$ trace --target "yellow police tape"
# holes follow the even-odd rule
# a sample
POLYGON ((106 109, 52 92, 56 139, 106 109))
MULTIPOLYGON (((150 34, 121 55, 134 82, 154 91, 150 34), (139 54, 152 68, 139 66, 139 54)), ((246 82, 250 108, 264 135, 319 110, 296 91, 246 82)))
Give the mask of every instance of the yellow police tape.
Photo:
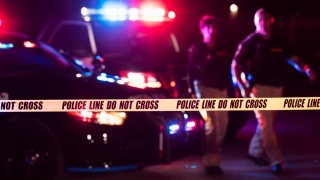
POLYGON ((291 98, 216 98, 212 99, 208 98, 200 99, 88 99, 66 100, 0 100, 0 112, 57 112, 80 111, 84 110, 95 111, 198 111, 202 110, 215 111, 240 111, 263 110, 320 110, 320 97, 293 97, 291 98))

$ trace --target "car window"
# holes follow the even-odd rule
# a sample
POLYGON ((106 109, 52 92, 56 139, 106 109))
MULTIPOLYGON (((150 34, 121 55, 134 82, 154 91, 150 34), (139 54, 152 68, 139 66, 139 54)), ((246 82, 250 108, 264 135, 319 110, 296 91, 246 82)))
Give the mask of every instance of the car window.
POLYGON ((51 45, 57 49, 62 49, 79 58, 88 56, 92 56, 92 55, 89 38, 88 33, 86 26, 71 24, 73 25, 64 24, 59 29, 52 39, 52 42, 50 42, 51 45))
POLYGON ((41 49, 37 48, 27 49, 29 48, 16 47, 18 48, 6 49, 1 49, 0 52, 0 71, 2 75, 9 76, 13 76, 18 75, 22 73, 24 73, 31 76, 34 75, 54 73, 57 68, 58 70, 58 64, 57 64, 47 55, 41 49))
POLYGON ((111 25, 99 23, 100 24, 94 24, 93 28, 98 51, 100 54, 105 55, 108 59, 108 56, 119 56, 130 57, 130 62, 143 63, 165 63, 171 61, 175 55, 179 53, 179 45, 176 38, 174 34, 165 28, 159 27, 147 27, 130 25, 125 25, 121 24, 117 25, 111 25))

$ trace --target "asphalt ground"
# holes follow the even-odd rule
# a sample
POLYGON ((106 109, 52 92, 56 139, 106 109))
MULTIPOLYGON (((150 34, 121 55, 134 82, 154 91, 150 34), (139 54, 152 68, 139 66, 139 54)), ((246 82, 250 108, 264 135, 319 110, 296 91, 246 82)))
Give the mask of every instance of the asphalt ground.
POLYGON ((212 179, 233 180, 270 179, 299 179, 303 180, 310 179, 320 179, 320 111, 280 111, 274 124, 285 158, 285 162, 283 166, 284 172, 281 176, 272 175, 270 166, 263 167, 257 166, 246 157, 249 141, 255 130, 256 124, 256 120, 250 116, 244 127, 238 132, 236 140, 224 142, 223 149, 221 166, 225 173, 223 176, 213 177, 207 177, 203 172, 202 156, 189 156, 177 161, 168 164, 149 166, 138 170, 112 173, 102 174, 69 174, 67 179, 76 180, 99 180, 106 179, 111 180, 136 179, 147 180, 151 179, 158 180, 201 180, 212 179))

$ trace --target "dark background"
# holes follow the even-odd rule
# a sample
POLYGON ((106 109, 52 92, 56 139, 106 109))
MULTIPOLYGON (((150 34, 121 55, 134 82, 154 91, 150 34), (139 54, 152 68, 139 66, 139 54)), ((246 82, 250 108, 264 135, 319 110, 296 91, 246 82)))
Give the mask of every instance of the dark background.
MULTIPOLYGON (((318 65, 320 60, 320 39, 318 35, 320 31, 320 16, 318 12, 320 2, 316 0, 164 0, 164 3, 171 9, 175 11, 177 15, 173 25, 178 33, 184 37, 184 47, 188 47, 192 43, 201 38, 198 31, 198 21, 202 15, 206 13, 214 15, 218 17, 220 23, 223 40, 228 48, 233 52, 240 41, 247 35, 254 30, 253 19, 254 12, 261 7, 268 9, 276 19, 276 35, 286 41, 297 52, 305 56, 308 62, 312 64, 318 65), (239 11, 236 17, 231 17, 229 7, 233 2, 239 6, 239 11)), ((84 6, 90 7, 97 5, 102 4, 103 0, 0 0, 0 18, 2 23, 0 30, 11 30, 25 33, 31 36, 36 37, 47 21, 51 19, 70 17, 75 18, 80 16, 80 9, 84 6)), ((125 0, 128 1, 138 1, 136 0, 125 0)))
MULTIPOLYGON (((320 25, 319 0, 170 0, 166 3, 176 12, 177 16, 173 25, 178 33, 185 38, 185 48, 200 38, 198 27, 198 21, 203 14, 208 13, 217 16, 222 27, 223 39, 233 53, 238 43, 247 35, 254 30, 253 19, 254 12, 261 7, 267 8, 276 19, 276 35, 286 41, 297 52, 301 53, 314 68, 320 69, 320 25), (229 5, 235 2, 239 7, 239 13, 235 18, 231 18, 229 12, 229 5)), ((285 167, 287 174, 280 179, 319 179, 319 131, 319 111, 287 111, 281 113, 275 126, 280 136, 280 141, 284 148, 287 161, 285 167)), ((80 17, 80 7, 85 6, 91 6, 101 1, 97 0, 0 0, 0 18, 2 23, 0 31, 10 30, 25 33, 31 36, 36 37, 48 20, 67 17, 80 17)), ((226 168, 226 175, 221 179, 274 179, 268 167, 261 169, 255 166, 245 158, 248 142, 254 131, 256 123, 254 119, 249 121, 239 134, 241 142, 225 148, 222 167, 226 168)), ((204 179, 201 166, 192 170, 185 168, 187 166, 201 164, 201 159, 180 161, 171 168, 167 165, 132 173, 122 174, 112 174, 107 179, 121 179, 129 177, 144 179, 204 179)), ((292 85, 292 89, 286 92, 288 96, 308 96, 312 95, 319 96, 319 85, 309 84, 302 80, 297 87, 298 82, 292 85)), ((95 176, 89 179, 106 179, 105 175, 95 176)), ((293 81, 300 79, 291 77, 293 81)), ((77 177, 73 179, 86 179, 77 177)))
MULTIPOLYGON (((230 21, 229 12, 229 7, 233 2, 239 6, 239 15, 232 21, 235 23, 239 23, 243 21, 251 21, 254 13, 259 7, 267 8, 274 16, 284 20, 289 20, 297 16, 302 16, 300 15, 308 16, 309 19, 319 19, 320 16, 318 12, 317 13, 320 3, 316 0, 164 0, 164 3, 177 12, 177 21, 181 24, 191 29, 190 26, 195 26, 195 25, 202 14, 207 13, 213 14, 220 18, 223 22, 230 21)), ((6 22, 10 22, 10 28, 23 28, 15 22, 20 21, 37 22, 40 24, 32 24, 32 27, 28 24, 31 31, 49 18, 70 17, 75 17, 80 16, 80 8, 84 6, 92 6, 101 4, 102 0, 0 0, 0 16, 4 23, 6 22)), ((133 1, 131 0, 122 0, 125 1, 133 1)))

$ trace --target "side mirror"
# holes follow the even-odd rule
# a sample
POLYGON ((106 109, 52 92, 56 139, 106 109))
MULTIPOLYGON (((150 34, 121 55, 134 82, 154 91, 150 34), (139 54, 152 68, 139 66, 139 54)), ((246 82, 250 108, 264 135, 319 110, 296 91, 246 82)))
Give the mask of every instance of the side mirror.
POLYGON ((94 72, 97 73, 97 74, 102 72, 105 71, 106 67, 105 65, 105 61, 104 58, 103 58, 99 55, 95 55, 93 59, 93 62, 92 63, 94 67, 94 72))

